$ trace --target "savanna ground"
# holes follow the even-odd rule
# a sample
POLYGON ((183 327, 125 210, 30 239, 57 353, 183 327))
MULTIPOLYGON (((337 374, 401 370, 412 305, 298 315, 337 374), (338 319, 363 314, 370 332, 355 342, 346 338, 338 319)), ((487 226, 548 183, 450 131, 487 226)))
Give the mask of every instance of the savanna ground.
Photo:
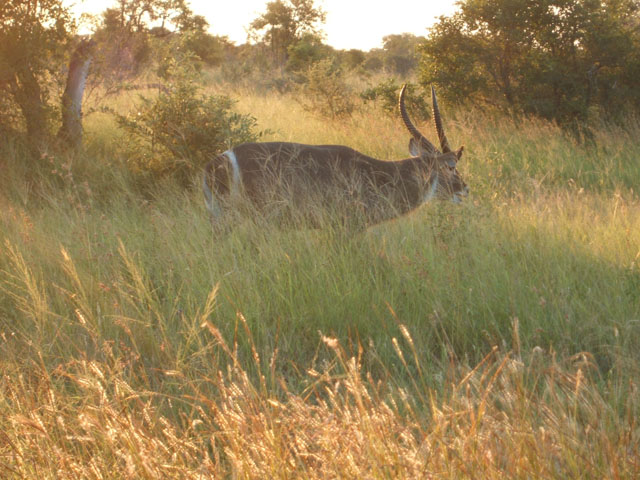
MULTIPOLYGON (((625 126, 595 128, 593 142, 579 144, 548 123, 503 118, 477 112, 452 112, 442 105, 451 144, 466 146, 460 169, 472 192, 462 205, 430 203, 409 215, 354 235, 334 228, 289 230, 242 219, 228 236, 213 237, 198 186, 186 191, 169 182, 140 191, 125 167, 119 132, 110 117, 96 113, 86 120, 85 152, 73 156, 46 155, 38 165, 28 163, 18 144, 4 142, 0 160, 0 478, 637 478, 640 474, 640 395, 638 388, 640 365, 640 123, 631 119, 625 126)), ((309 114, 288 95, 233 91, 240 111, 254 114, 269 139, 313 143, 341 143, 380 158, 406 158, 408 136, 399 120, 368 106, 346 121, 328 121, 309 114)), ((430 124, 421 129, 435 141, 430 124)))

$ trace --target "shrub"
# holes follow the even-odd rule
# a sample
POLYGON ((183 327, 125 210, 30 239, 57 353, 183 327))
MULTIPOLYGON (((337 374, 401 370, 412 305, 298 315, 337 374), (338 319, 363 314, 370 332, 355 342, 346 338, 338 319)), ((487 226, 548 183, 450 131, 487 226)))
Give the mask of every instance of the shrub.
POLYGON ((183 183, 187 182, 194 170, 199 169, 209 158, 234 144, 256 140, 261 135, 255 131, 256 121, 254 117, 233 112, 233 101, 228 97, 219 95, 207 96, 199 94, 198 87, 183 80, 171 90, 160 94, 154 99, 142 98, 142 104, 134 116, 117 115, 118 124, 125 130, 130 164, 135 172, 149 174, 155 177, 174 175, 183 183))
POLYGON ((301 72, 307 70, 315 63, 332 55, 333 50, 330 46, 323 44, 320 36, 308 33, 299 40, 288 47, 288 58, 286 66, 287 70, 293 72, 301 72))
MULTIPOLYGON (((393 116, 397 115, 398 109, 398 96, 401 86, 394 79, 390 79, 364 91, 360 95, 365 102, 377 102, 384 111, 393 116)), ((413 119, 419 122, 425 121, 431 119, 431 109, 428 103, 427 97, 427 93, 414 84, 408 83, 405 98, 408 112, 413 119)))
POLYGON ((352 94, 345 80, 342 69, 332 60, 327 58, 319 61, 310 66, 304 75, 303 82, 299 89, 303 96, 302 104, 306 110, 331 118, 337 118, 351 115, 355 107, 352 94))
POLYGON ((225 37, 214 36, 205 32, 196 31, 183 33, 185 46, 188 49, 198 56, 203 63, 209 66, 213 66, 221 64, 225 58, 225 49, 228 48, 229 44, 225 37))

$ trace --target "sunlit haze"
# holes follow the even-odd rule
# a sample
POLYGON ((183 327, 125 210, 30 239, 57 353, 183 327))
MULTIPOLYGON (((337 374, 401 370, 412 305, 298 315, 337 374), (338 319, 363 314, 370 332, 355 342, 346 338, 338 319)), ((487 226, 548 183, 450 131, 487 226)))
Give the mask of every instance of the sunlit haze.
MULTIPOLYGON (((314 2, 327 13, 326 22, 322 27, 326 35, 326 42, 335 48, 342 49, 358 48, 364 50, 381 47, 383 37, 390 34, 409 33, 417 35, 425 35, 428 27, 435 21, 438 16, 451 14, 455 8, 453 0, 443 0, 435 2, 408 0, 380 1, 370 0, 322 0, 314 2)), ((252 20, 265 11, 267 0, 240 0, 225 2, 206 0, 192 0, 189 4, 195 13, 205 16, 210 24, 210 32, 217 35, 224 35, 237 44, 245 43, 247 39, 247 29, 252 20)), ((77 14, 83 13, 98 14, 107 8, 115 5, 115 0, 76 0, 65 2, 73 5, 73 11, 77 14)))

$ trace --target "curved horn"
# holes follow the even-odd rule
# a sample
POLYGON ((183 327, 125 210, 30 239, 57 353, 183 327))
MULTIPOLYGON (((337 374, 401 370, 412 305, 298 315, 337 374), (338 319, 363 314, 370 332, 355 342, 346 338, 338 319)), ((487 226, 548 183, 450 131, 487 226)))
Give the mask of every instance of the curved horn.
POLYGON ((437 101, 437 99, 434 87, 432 85, 431 89, 434 119, 438 136, 442 149, 443 153, 452 152, 442 126, 442 121, 437 101))
POLYGON ((410 119, 406 110, 405 103, 404 99, 407 86, 407 84, 404 84, 400 92, 399 99, 399 107, 401 116, 404 123, 411 134, 420 144, 423 149, 431 153, 437 154, 439 152, 435 146, 419 132, 417 128, 413 124, 410 119))

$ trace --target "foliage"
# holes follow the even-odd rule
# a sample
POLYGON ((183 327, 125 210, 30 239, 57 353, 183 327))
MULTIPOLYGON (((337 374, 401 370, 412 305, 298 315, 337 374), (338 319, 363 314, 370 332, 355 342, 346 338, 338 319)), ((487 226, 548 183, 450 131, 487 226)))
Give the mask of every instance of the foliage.
POLYGON ((203 16, 194 14, 186 4, 184 0, 166 0, 177 4, 173 6, 174 14, 166 16, 175 26, 175 30, 180 38, 180 50, 184 50, 195 55, 205 64, 211 66, 220 64, 224 60, 225 50, 229 48, 230 43, 226 37, 222 37, 209 34, 207 31, 209 24, 203 16))
POLYGON ((418 62, 417 48, 426 38, 417 36, 407 33, 388 35, 383 38, 383 50, 384 54, 383 59, 386 70, 391 73, 402 75, 406 75, 417 67, 418 62))
POLYGON ((383 71, 391 75, 409 76, 414 72, 418 65, 419 56, 417 50, 425 38, 407 33, 402 34, 394 34, 383 37, 383 48, 374 48, 366 52, 355 49, 339 52, 340 59, 347 70, 356 70, 360 73, 368 74, 383 71))
MULTIPOLYGON (((25 123, 29 141, 36 149, 49 139, 51 131, 50 122, 54 109, 50 102, 50 90, 53 84, 58 82, 57 76, 64 61, 66 48, 70 42, 74 24, 67 9, 61 0, 4 0, 0 6, 0 87, 3 102, 11 101, 17 106, 25 123)), ((3 109, 0 116, 6 115, 3 109)))
MULTIPOLYGON (((155 59, 154 66, 154 73, 162 80, 166 83, 194 80, 201 76, 203 62, 199 56, 191 49, 189 45, 192 39, 191 31, 180 35, 172 35, 161 39, 153 45, 155 59)), ((166 88, 163 84, 161 88, 166 88)))
POLYGON ((21 113, 19 108, 13 100, 13 96, 6 90, 0 88, 0 134, 4 135, 5 133, 12 132, 14 133, 24 128, 24 118, 21 113))
POLYGON ((192 52, 205 64, 209 66, 216 66, 221 64, 225 59, 225 51, 229 48, 230 44, 226 37, 215 36, 205 32, 193 31, 187 31, 182 34, 185 38, 184 46, 187 50, 192 52))
POLYGON ((443 89, 445 96, 454 101, 478 100, 554 120, 564 125, 587 121, 598 109, 608 115, 619 116, 623 112, 640 108, 640 88, 636 78, 640 68, 640 37, 638 7, 636 0, 606 0, 602 2, 587 0, 499 0, 465 0, 460 3, 460 11, 449 17, 443 17, 432 27, 429 37, 422 45, 421 80, 424 84, 436 83, 443 89))
POLYGON ((350 49, 340 53, 340 58, 343 65, 349 70, 353 70, 358 68, 362 66, 365 61, 367 57, 366 53, 364 51, 357 49, 350 49))
POLYGON ((281 93, 291 91, 294 84, 293 80, 294 74, 282 68, 274 68, 273 61, 269 53, 269 47, 263 43, 253 44, 248 43, 237 46, 230 46, 226 52, 226 56, 219 69, 209 70, 207 74, 214 75, 216 83, 226 84, 228 88, 243 88, 257 92, 268 92, 275 91, 281 93))
POLYGON ((160 93, 156 99, 141 98, 142 102, 135 114, 129 116, 117 115, 118 123, 124 129, 129 149, 129 161, 134 170, 157 177, 170 175, 175 176, 184 184, 189 181, 192 174, 201 168, 208 159, 235 144, 256 140, 259 135, 255 132, 256 120, 252 116, 240 114, 233 111, 233 101, 225 96, 206 96, 199 93, 196 86, 185 81, 179 81, 170 91, 160 93))
POLYGON ((142 76, 153 67, 160 76, 166 79, 171 65, 191 63, 194 68, 202 64, 217 65, 222 61, 228 42, 225 38, 210 35, 207 31, 208 23, 204 17, 194 14, 184 0, 119 0, 118 8, 109 8, 103 12, 101 22, 92 36, 97 45, 93 68, 93 85, 100 84, 103 90, 109 93, 117 92, 123 88, 130 88, 127 84, 142 76), (152 26, 154 21, 161 21, 161 25, 152 26))
POLYGON ((287 58, 289 47, 301 38, 306 33, 318 35, 318 24, 324 22, 326 15, 322 10, 314 5, 314 0, 276 0, 267 3, 267 11, 254 20, 250 25, 250 31, 253 37, 266 43, 270 46, 274 60, 280 65, 284 64, 287 58))
POLYGON ((313 64, 321 60, 332 56, 333 50, 330 46, 323 44, 321 37, 315 34, 305 33, 300 39, 288 47, 288 58, 286 66, 287 70, 294 72, 301 72, 307 70, 313 64))
MULTIPOLYGON (((121 30, 129 32, 144 32, 149 30, 149 26, 155 22, 161 21, 159 28, 165 28, 166 24, 170 22, 174 23, 179 27, 186 24, 199 23, 200 20, 194 18, 193 14, 187 4, 187 0, 117 0, 117 6, 106 10, 104 15, 117 25, 121 30)), ((199 19, 205 20, 200 15, 199 19)))
POLYGON ((102 20, 93 35, 93 40, 97 43, 94 71, 102 83, 109 89, 117 90, 117 85, 139 76, 151 63, 155 56, 166 61, 162 47, 162 42, 155 42, 160 44, 160 52, 154 52, 153 38, 171 40, 172 26, 174 32, 189 33, 189 42, 181 42, 182 46, 197 49, 205 61, 209 58, 205 49, 214 45, 209 40, 206 31, 208 24, 202 16, 193 14, 185 0, 118 0, 116 7, 106 9, 102 14, 102 20), (152 26, 160 20, 160 25, 152 26))
MULTIPOLYGON (((393 79, 388 79, 373 87, 367 89, 360 94, 361 98, 366 102, 373 101, 380 104, 381 108, 390 115, 394 117, 398 115, 398 97, 401 86, 393 79)), ((416 84, 408 83, 406 93, 406 101, 407 109, 412 119, 421 122, 431 119, 431 107, 426 99, 429 98, 426 92, 416 84)))
POLYGON ((303 98, 303 106, 312 113, 331 118, 345 117, 351 115, 355 107, 352 93, 345 79, 341 68, 333 59, 323 59, 311 65, 305 73, 303 83, 299 88, 303 98))
POLYGON ((384 67, 384 56, 382 50, 378 49, 372 49, 367 53, 365 61, 363 63, 363 67, 366 71, 373 72, 377 72, 381 71, 384 67))
POLYGON ((105 10, 102 14, 102 22, 93 34, 92 38, 96 43, 94 63, 92 67, 93 75, 92 82, 98 81, 107 89, 117 89, 119 85, 139 75, 149 65, 152 55, 151 38, 141 24, 133 27, 134 22, 126 19, 119 10, 113 8, 105 10))

